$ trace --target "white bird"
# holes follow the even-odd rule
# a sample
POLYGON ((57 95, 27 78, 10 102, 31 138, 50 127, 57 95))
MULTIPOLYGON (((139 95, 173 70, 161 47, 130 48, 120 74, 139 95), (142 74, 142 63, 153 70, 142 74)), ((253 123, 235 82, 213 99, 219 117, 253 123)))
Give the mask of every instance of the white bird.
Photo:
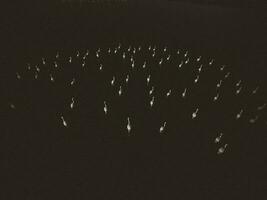
POLYGON ((129 46, 128 51, 128 53, 131 49, 131 46, 129 46))
POLYGON ((145 61, 142 67, 145 68, 146 66, 146 61, 145 61))
POLYGON ((104 113, 107 114, 107 104, 105 100, 104 103, 104 113))
POLYGON ((261 110, 265 108, 267 104, 265 102, 262 106, 258 106, 257 109, 257 110, 261 110))
POLYGON ((197 83, 199 79, 199 75, 197 75, 197 78, 193 81, 196 83, 197 83))
POLYGON ((221 87, 222 81, 221 79, 218 84, 217 82, 217 88, 221 87))
POLYGON ((57 59, 59 56, 59 52, 57 52, 56 57, 57 59))
POLYGON ((186 51, 184 55, 184 57, 187 57, 188 53, 188 51, 186 51))
POLYGON ((50 76, 50 81, 53 82, 54 82, 54 79, 51 73, 50 76))
POLYGON ((151 46, 149 46, 148 50, 151 50, 151 46))
POLYGON ((147 84, 149 84, 151 76, 152 75, 148 75, 147 80, 147 84))
POLYGON ((256 94, 259 88, 259 86, 255 88, 252 93, 255 94, 256 94))
POLYGON ((239 94, 242 88, 241 86, 240 88, 236 90, 236 94, 239 94))
POLYGON ((109 47, 108 52, 109 53, 111 53, 111 49, 109 47))
POLYGON ((200 55, 197 59, 197 62, 199 62, 201 58, 201 57, 200 55))
POLYGON ((120 97, 122 93, 122 87, 120 85, 119 89, 119 93, 118 91, 120 97))
POLYGON ((185 62, 186 65, 189 61, 189 56, 185 62))
POLYGON ((197 114, 199 110, 198 107, 195 112, 192 113, 192 119, 196 118, 197 114))
POLYGON ((75 82, 75 78, 73 78, 71 82, 71 84, 72 86, 75 82))
POLYGON ((63 116, 61 116, 62 122, 65 127, 67 127, 68 126, 66 122, 67 121, 65 121, 63 116))
POLYGON ((15 105, 11 103, 10 106, 12 109, 15 109, 15 105))
POLYGON ((99 70, 102 71, 102 69, 103 65, 101 64, 100 63, 99 70))
POLYGON ((152 94, 154 90, 154 86, 152 86, 151 90, 149 92, 150 96, 152 94))
POLYGON ((187 89, 186 87, 183 93, 182 92, 182 97, 185 98, 187 90, 187 89))
POLYGON ((220 71, 223 71, 225 67, 224 65, 220 67, 220 71))
POLYGON ((116 55, 117 51, 117 48, 115 48, 114 52, 116 55))
POLYGON ((179 68, 181 68, 183 64, 183 61, 181 61, 180 65, 179 63, 179 68))
POLYGON ((153 52, 152 57, 155 57, 155 52, 153 52))
POLYGON ((236 87, 239 87, 241 83, 241 80, 240 80, 236 83, 236 87))
POLYGON ((79 57, 80 54, 78 50, 76 56, 77 57, 79 57))
POLYGON ((154 96, 153 96, 150 102, 150 104, 151 108, 154 104, 154 98, 155 100, 154 96))
POLYGON ((258 117, 257 115, 256 117, 249 120, 250 123, 255 123, 257 121, 258 117))
POLYGON ((215 138, 214 142, 217 143, 219 143, 221 139, 222 135, 223 137, 223 132, 222 134, 221 132, 219 136, 215 138))
POLYGON ((217 94, 214 98, 214 99, 212 100, 217 101, 219 97, 219 93, 217 93, 217 94))
POLYGON ((200 73, 202 69, 203 66, 202 63, 198 70, 199 72, 200 73))
POLYGON ((125 53, 123 53, 123 59, 125 59, 125 53))
POLYGON ((37 72, 40 72, 40 68, 36 65, 35 67, 37 72))
POLYGON ((177 51, 177 54, 181 53, 180 52, 179 48, 177 51))
POLYGON ((31 68, 30 64, 27 64, 27 65, 28 70, 32 69, 31 68))
POLYGON ((167 48, 165 46, 164 51, 165 53, 167 49, 167 48))
POLYGON ((166 96, 169 97, 171 94, 171 89, 167 92, 166 96))
POLYGON ((228 72, 225 76, 225 78, 228 78, 230 74, 230 72, 228 72))
POLYGON ((133 69, 134 67, 134 60, 131 65, 132 67, 133 69))
POLYGON ((125 78, 126 83, 128 83, 129 79, 129 75, 127 74, 126 80, 125 78))
POLYGON ((16 75, 17 79, 21 79, 21 77, 19 73, 17 71, 16 75))
POLYGON ((170 54, 167 58, 167 60, 170 60, 170 56, 171 58, 170 54))
POLYGON ((141 46, 139 46, 138 50, 140 51, 141 50, 141 46))
POLYGON ((161 65, 163 61, 163 60, 162 58, 159 62, 159 65, 161 65))
POLYGON ((71 101, 72 99, 72 101, 70 105, 70 108, 73 109, 74 105, 74 97, 72 97, 71 101))
POLYGON ((84 61, 86 59, 86 55, 84 55, 83 58, 84 61))
POLYGON ((85 56, 86 55, 85 57, 89 55, 89 50, 87 49, 85 56))
POLYGON ((72 57, 70 55, 69 59, 69 63, 73 62, 72 61, 72 57))
POLYGON ((164 126, 161 126, 159 131, 161 134, 164 130, 166 125, 166 120, 163 125, 164 126))
POLYGON ((82 66, 83 68, 85 65, 85 61, 83 61, 82 66))
POLYGON ((134 47, 133 54, 137 53, 136 52, 136 49, 134 47))
POLYGON ((96 52, 96 57, 99 58, 99 54, 100 53, 96 52))
POLYGON ((128 135, 130 133, 131 129, 131 124, 129 116, 127 119, 127 127, 128 135))
POLYGON ((35 79, 39 78, 38 77, 38 73, 35 73, 35 79))
POLYGON ((54 65, 56 69, 58 66, 56 61, 54 61, 54 65))
POLYGON ((236 119, 239 119, 241 116, 243 112, 243 109, 241 109, 241 111, 236 115, 236 119))
POLYGON ((111 82, 112 87, 113 86, 115 81, 115 76, 113 76, 113 78, 111 82))
POLYGON ((225 144, 224 146, 219 148, 217 152, 217 154, 221 154, 225 152, 226 148, 228 145, 229 144, 225 144))
POLYGON ((46 63, 44 58, 42 58, 42 62, 44 66, 46 63))
POLYGON ((214 61, 214 59, 212 59, 209 63, 209 65, 212 65, 214 61))

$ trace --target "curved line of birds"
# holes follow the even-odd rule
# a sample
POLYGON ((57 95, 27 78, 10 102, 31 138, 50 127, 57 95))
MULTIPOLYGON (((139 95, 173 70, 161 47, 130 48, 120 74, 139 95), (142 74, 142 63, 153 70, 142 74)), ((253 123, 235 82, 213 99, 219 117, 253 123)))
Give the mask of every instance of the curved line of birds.
MULTIPOLYGON (((103 49, 99 48, 95 51, 92 52, 98 60, 101 56, 101 52, 107 50, 108 55, 118 55, 119 53, 123 60, 130 58, 131 68, 133 69, 137 67, 135 62, 134 55, 139 51, 148 50, 152 58, 155 58, 157 52, 161 50, 156 45, 152 46, 144 47, 140 46, 136 47, 132 46, 125 47, 123 52, 122 44, 120 43, 113 48, 103 49)), ((201 76, 200 75, 203 69, 203 64, 201 64, 202 56, 190 58, 188 51, 181 51, 179 48, 176 52, 176 55, 182 55, 184 59, 177 66, 178 71, 191 61, 194 60, 199 63, 199 67, 197 69, 197 74, 194 80, 194 84, 198 83, 201 76)), ((147 86, 150 86, 149 95, 150 97, 149 107, 152 109, 155 103, 155 97, 153 94, 155 90, 155 86, 151 86, 150 87, 152 77, 150 73, 146 78, 146 82, 147 86)), ((216 89, 217 93, 213 98, 213 102, 217 102, 220 97, 219 89, 222 85, 225 80, 228 79, 232 72, 227 71, 222 79, 218 81, 216 85, 216 89)), ((72 63, 75 57, 80 58, 82 57, 82 68, 86 68, 86 62, 87 56, 91 53, 88 49, 83 56, 78 50, 75 56, 68 56, 68 62, 72 63)), ((41 69, 38 65, 33 66, 28 63, 26 68, 29 70, 35 70, 34 79, 38 80, 38 75, 41 69)), ((129 115, 126 120, 126 124, 125 128, 130 136, 134 123, 129 115)), ((235 95, 239 95, 241 92, 243 87, 242 84, 242 80, 238 80, 235 84, 236 92, 235 90, 235 95)), ((107 100, 103 100, 103 114, 108 116, 109 110, 109 105, 107 100)), ((162 58, 158 61, 158 65, 162 66, 163 62, 170 61, 175 55, 168 54, 166 59, 162 58)), ((160 126, 158 130, 161 135, 166 132, 167 121, 164 121, 160 126)), ((217 154, 223 154, 227 148, 228 144, 223 144, 217 149, 217 154)), ((214 143, 219 144, 224 134, 225 133, 220 132, 214 140, 214 143)), ((181 98, 185 99, 190 91, 190 88, 185 88, 180 96, 181 98)), ((195 120, 198 116, 200 109, 196 108, 191 115, 191 119, 195 120)), ((67 128, 70 123, 66 121, 63 115, 60 116, 63 126, 67 128)), ((236 114, 235 118, 236 120, 240 119, 245 111, 242 109, 236 114)), ((258 120, 260 116, 256 115, 255 117, 250 119, 248 123, 254 124, 258 120)), ((75 105, 75 99, 76 98, 72 97, 69 105, 70 109, 73 109, 75 105)), ((114 88, 116 81, 116 76, 113 76, 110 82, 110 86, 114 88)), ((260 111, 266 108, 267 103, 257 106, 256 110, 260 111)), ((175 93, 170 88, 165 95, 166 99, 175 93)), ((123 88, 120 84, 118 92, 118 96, 123 96, 123 88)), ((50 82, 55 82, 56 78, 50 72, 49 76, 50 82)), ((257 94, 260 87, 258 86, 250 92, 253 95, 257 94)), ((216 60, 212 59, 208 62, 207 67, 213 66, 215 61, 216 60)), ((53 68, 60 68, 60 67, 57 61, 53 61, 53 68)), ((225 65, 223 65, 218 68, 218 70, 225 73, 225 65)), ((16 78, 19 80, 23 79, 20 73, 16 72, 16 78)), ((128 84, 130 77, 129 72, 125 79, 125 83, 128 84)), ((43 66, 47 65, 46 59, 42 57, 42 64, 43 66)), ((104 70, 103 64, 100 64, 98 69, 100 72, 104 70)), ((71 86, 75 84, 76 80, 74 77, 70 82, 71 86)), ((161 51, 161 52, 168 53, 166 45, 161 51)), ((141 66, 143 69, 147 67, 147 60, 141 66)), ((13 109, 17 108, 14 104, 10 103, 10 107, 13 109)), ((59 51, 54 58, 59 59, 59 51)), ((267 124, 267 120, 265 123, 267 124)))

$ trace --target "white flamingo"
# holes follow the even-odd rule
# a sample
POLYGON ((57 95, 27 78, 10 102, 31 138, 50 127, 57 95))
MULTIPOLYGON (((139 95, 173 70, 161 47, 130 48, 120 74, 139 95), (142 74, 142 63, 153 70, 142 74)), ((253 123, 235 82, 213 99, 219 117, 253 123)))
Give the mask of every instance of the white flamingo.
POLYGON ((113 86, 115 81, 115 76, 113 76, 113 78, 111 82, 112 87, 113 86))
POLYGON ((259 86, 255 88, 252 92, 254 94, 256 94, 259 88, 259 86))
POLYGON ((221 79, 218 84, 217 82, 217 88, 221 87, 222 81, 221 79))
POLYGON ((19 73, 17 71, 16 75, 17 79, 21 79, 21 77, 19 73))
POLYGON ((171 94, 171 89, 167 92, 166 96, 169 97, 171 94))
POLYGON ((210 66, 213 64, 214 60, 213 58, 209 63, 210 66))
POLYGON ((236 94, 239 94, 242 88, 241 86, 240 88, 236 90, 236 94))
POLYGON ((187 90, 187 89, 186 87, 183 93, 182 92, 182 97, 185 98, 187 90))
POLYGON ((261 110, 265 108, 267 104, 265 102, 262 106, 258 106, 257 109, 257 110, 261 110))
POLYGON ((65 120, 63 116, 61 116, 62 122, 65 127, 67 127, 68 126, 66 121, 65 120))
POLYGON ((154 90, 154 86, 152 86, 151 90, 149 92, 150 96, 152 94, 154 90))
POLYGON ((154 104, 154 98, 155 100, 154 96, 153 96, 150 102, 150 106, 151 108, 154 104))
POLYGON ((242 108, 241 111, 236 115, 236 119, 238 119, 242 116, 243 110, 242 108))
POLYGON ((53 78, 52 74, 50 74, 50 81, 53 82, 54 82, 54 76, 53 78))
POLYGON ((75 82, 75 78, 73 78, 71 82, 71 84, 72 86, 75 82))
POLYGON ((152 75, 148 75, 147 80, 147 84, 149 84, 151 76, 152 75))
POLYGON ((126 81, 125 79, 126 83, 128 83, 129 79, 129 75, 127 73, 126 81))
POLYGON ((249 120, 250 123, 254 123, 258 120, 258 116, 256 116, 256 117, 249 120))
POLYGON ((127 127, 128 135, 131 131, 131 124, 129 116, 127 119, 127 127))
POLYGON ((229 144, 225 144, 224 146, 219 148, 217 152, 217 154, 221 154, 225 152, 226 148, 228 145, 229 144))
POLYGON ((120 85, 119 89, 119 93, 118 91, 120 97, 122 93, 122 87, 120 85))
POLYGON ((70 108, 73 109, 74 105, 74 97, 72 97, 71 101, 72 99, 72 101, 70 105, 70 108))
POLYGON ((107 113, 107 104, 105 100, 104 102, 104 110, 105 116, 107 113))
POLYGON ((199 75, 197 75, 197 78, 193 81, 196 83, 197 83, 199 79, 199 75))
POLYGON ((236 87, 239 87, 241 83, 241 80, 240 80, 236 83, 236 87))
POLYGON ((219 97, 219 93, 217 93, 217 94, 214 98, 214 99, 212 100, 217 101, 219 97))
POLYGON ((219 143, 221 139, 222 135, 223 137, 223 132, 222 134, 221 132, 219 136, 215 138, 214 142, 217 143, 219 143))
POLYGON ((195 112, 192 113, 192 119, 196 118, 197 116, 197 114, 199 110, 198 107, 195 112))
POLYGON ((159 132, 162 133, 164 131, 166 124, 166 120, 164 123, 160 128, 159 132))

